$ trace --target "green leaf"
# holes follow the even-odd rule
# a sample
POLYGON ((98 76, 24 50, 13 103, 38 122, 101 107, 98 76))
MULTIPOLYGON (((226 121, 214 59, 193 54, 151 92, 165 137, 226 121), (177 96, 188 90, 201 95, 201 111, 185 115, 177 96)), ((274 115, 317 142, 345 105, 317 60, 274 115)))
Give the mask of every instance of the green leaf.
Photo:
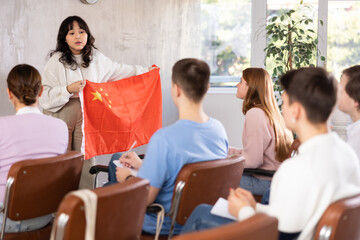
POLYGON ((321 26, 323 26, 323 21, 321 19, 320 22, 321 26))
POLYGON ((280 18, 281 22, 282 21, 284 20, 284 16, 283 14, 280 18))
POLYGON ((301 4, 303 4, 303 0, 301 0, 300 3, 301 4))
POLYGON ((318 39, 315 39, 314 42, 317 46, 318 43, 318 39))
POLYGON ((273 17, 271 20, 272 22, 276 21, 277 17, 277 16, 273 17))
POLYGON ((323 56, 322 55, 320 59, 322 60, 320 61, 325 61, 327 59, 323 56))
POLYGON ((305 20, 305 24, 308 25, 309 21, 307 20, 305 20))
POLYGON ((299 30, 301 34, 304 34, 305 33, 304 30, 301 29, 299 30))

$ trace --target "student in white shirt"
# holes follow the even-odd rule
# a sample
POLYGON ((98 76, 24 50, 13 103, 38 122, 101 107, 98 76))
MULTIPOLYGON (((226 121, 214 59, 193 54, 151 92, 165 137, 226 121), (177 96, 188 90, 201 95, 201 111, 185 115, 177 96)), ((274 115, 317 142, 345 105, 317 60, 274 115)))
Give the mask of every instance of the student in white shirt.
MULTIPOLYGON (((132 66, 118 63, 111 60, 98 51, 94 44, 95 40, 91 33, 87 23, 81 18, 77 16, 70 16, 62 22, 58 32, 56 49, 50 53, 50 58, 42 74, 42 81, 44 88, 43 95, 39 100, 44 113, 61 119, 65 121, 68 127, 69 135, 69 140, 68 151, 74 150, 81 151, 82 139, 82 113, 79 98, 79 94, 85 86, 85 80, 96 82, 104 82, 122 79, 143 73, 150 69, 139 66, 132 66)), ((87 173, 93 163, 94 159, 90 159, 84 162, 83 174, 81 178, 80 187, 88 187, 92 186, 93 178, 87 173)))
MULTIPOLYGON (((280 80, 285 90, 283 94, 283 114, 287 127, 296 133, 302 143, 296 156, 283 162, 274 176, 272 180, 269 205, 257 204, 250 192, 240 188, 231 191, 228 198, 229 204, 228 208, 230 213, 240 221, 245 219, 257 212, 263 212, 277 218, 279 222, 280 239, 296 239, 301 240, 313 238, 314 230, 322 214, 331 203, 340 199, 360 193, 360 167, 356 154, 352 148, 338 137, 337 133, 328 133, 327 121, 336 101, 336 89, 335 80, 324 70, 320 68, 304 68, 286 73, 280 80)), ((224 223, 223 218, 215 216, 210 217, 206 209, 199 209, 201 204, 190 217, 183 228, 183 232, 194 230, 203 229, 207 226, 216 226, 217 222, 224 223), (198 211, 203 211, 203 215, 208 219, 202 219, 198 211)))
POLYGON ((340 82, 339 89, 339 93, 338 108, 343 112, 349 115, 352 119, 353 123, 347 127, 347 142, 352 146, 360 161, 360 65, 356 65, 351 67, 344 70, 340 82))

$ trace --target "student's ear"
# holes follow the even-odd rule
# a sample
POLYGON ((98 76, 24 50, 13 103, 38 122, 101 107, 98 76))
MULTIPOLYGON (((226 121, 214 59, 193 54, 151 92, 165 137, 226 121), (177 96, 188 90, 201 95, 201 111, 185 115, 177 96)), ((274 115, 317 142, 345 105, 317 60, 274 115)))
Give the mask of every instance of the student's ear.
POLYGON ((9 100, 11 101, 13 96, 12 92, 8 89, 10 88, 7 88, 7 92, 9 100))
POLYGON ((175 92, 173 93, 175 93, 175 97, 179 98, 178 97, 182 94, 182 89, 180 88, 178 84, 174 83, 174 88, 175 92))
POLYGON ((304 110, 302 106, 299 102, 293 102, 291 105, 290 109, 292 120, 292 122, 296 122, 300 119, 302 112, 302 110, 304 110))
POLYGON ((38 97, 42 97, 41 96, 43 92, 43 86, 41 86, 41 88, 39 92, 38 97))

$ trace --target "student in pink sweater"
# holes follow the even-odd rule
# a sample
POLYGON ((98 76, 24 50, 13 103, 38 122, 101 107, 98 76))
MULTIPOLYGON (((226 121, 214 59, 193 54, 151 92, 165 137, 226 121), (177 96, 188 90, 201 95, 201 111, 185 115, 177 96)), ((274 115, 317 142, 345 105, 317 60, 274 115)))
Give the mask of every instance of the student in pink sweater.
MULTIPOLYGON (((243 149, 239 149, 232 147, 229 148, 229 154, 239 153, 245 157, 245 168, 256 168, 268 170, 277 170, 281 162, 286 159, 290 147, 293 140, 292 133, 285 127, 285 123, 275 100, 272 81, 268 72, 261 68, 248 68, 243 71, 242 79, 237 85, 238 90, 236 96, 238 98, 243 99, 243 108, 242 110, 245 115, 245 119, 243 131, 243 149)), ((270 187, 271 179, 267 177, 254 176, 250 175, 243 175, 241 180, 240 187, 246 189, 256 195, 263 195, 266 190, 270 187)))
MULTIPOLYGON (((5 194, 5 189, 8 173, 11 166, 18 161, 32 159, 53 157, 66 152, 68 144, 68 132, 66 124, 62 120, 42 114, 38 107, 38 99, 41 94, 43 89, 39 72, 32 66, 25 64, 21 64, 14 67, 10 72, 7 78, 7 92, 10 100, 16 112, 15 115, 0 117, 0 208, 2 208, 5 194)), ((21 232, 39 229, 47 225, 52 219, 52 214, 21 221, 15 221, 8 219, 6 223, 5 232, 21 232)), ((3 212, 0 212, 0 226, 3 221, 3 212)))

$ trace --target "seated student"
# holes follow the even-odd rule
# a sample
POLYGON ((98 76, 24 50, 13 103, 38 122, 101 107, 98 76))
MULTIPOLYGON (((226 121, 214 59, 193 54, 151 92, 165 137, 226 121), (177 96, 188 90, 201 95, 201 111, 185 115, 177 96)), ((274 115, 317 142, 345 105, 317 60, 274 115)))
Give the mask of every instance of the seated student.
MULTIPOLYGON (((68 141, 68 133, 66 124, 61 120, 51 117, 43 115, 38 108, 38 99, 42 92, 41 77, 39 73, 33 66, 22 64, 14 67, 10 72, 7 79, 7 92, 10 100, 16 111, 16 115, 10 116, 0 117, 0 205, 3 205, 3 201, 5 194, 5 189, 8 172, 12 164, 22 160, 52 157, 66 152, 68 141)), ((41 228, 49 223, 52 217, 51 215, 50 215, 22 221, 17 221, 7 220, 5 231, 10 232, 29 231, 41 228)), ((3 211, 0 214, 0 226, 3 220, 3 211)))
POLYGON ((360 161, 360 65, 356 65, 344 70, 340 81, 339 92, 338 109, 351 116, 353 123, 347 127, 347 142, 352 146, 360 161))
MULTIPOLYGON (((183 59, 174 64, 172 71, 172 84, 171 93, 173 101, 178 109, 179 113, 179 120, 173 124, 157 131, 151 138, 146 153, 145 158, 142 162, 135 153, 123 155, 119 160, 126 165, 139 169, 137 176, 149 180, 151 185, 148 200, 148 204, 157 203, 163 205, 166 213, 170 210, 173 192, 177 175, 184 165, 191 163, 210 160, 223 159, 227 157, 228 147, 228 143, 226 133, 223 126, 219 121, 208 116, 203 109, 203 100, 209 86, 210 69, 206 63, 200 60, 194 59, 183 59)), ((156 233, 156 214, 146 214, 143 226, 143 231, 152 234, 156 233)), ((132 174, 128 168, 118 168, 116 170, 117 181, 121 182, 127 179, 132 174)), ((170 227, 171 221, 170 217, 165 217, 163 226, 160 233, 163 235, 168 234, 170 227)), ((109 163, 109 177, 115 169, 114 163, 109 163)), ((173 233, 178 234, 181 229, 181 225, 176 225, 173 233)), ((113 159, 118 157, 120 155, 116 155, 113 159)), ((114 182, 114 178, 109 180, 114 182)))
MULTIPOLYGON (((296 133, 302 143, 296 156, 283 162, 275 174, 272 181, 269 206, 256 203, 250 192, 240 188, 230 191, 228 199, 228 208, 230 213, 240 221, 252 215, 256 212, 263 212, 275 217, 279 220, 280 239, 313 239, 314 230, 321 216, 328 206, 334 201, 360 193, 360 167, 355 151, 339 138, 337 134, 328 132, 327 121, 336 101, 336 89, 335 80, 324 70, 320 68, 304 68, 286 73, 280 80, 285 90, 283 94, 283 114, 287 126, 296 133)), ((200 205, 193 212, 183 228, 183 232, 217 226, 232 221, 209 214, 209 206, 200 205)))
MULTIPOLYGON (((231 146, 228 154, 238 153, 245 157, 245 168, 256 168, 268 170, 277 170, 283 160, 287 157, 293 138, 292 133, 285 127, 285 123, 277 105, 274 95, 272 82, 269 73, 265 70, 261 68, 248 68, 243 71, 241 80, 237 85, 237 92, 236 97, 244 100, 242 110, 245 116, 245 119, 242 138, 244 149, 237 149, 231 146)), ((258 176, 243 175, 241 180, 240 187, 246 189, 256 195, 263 195, 266 190, 270 187, 271 182, 271 178, 258 176)))

